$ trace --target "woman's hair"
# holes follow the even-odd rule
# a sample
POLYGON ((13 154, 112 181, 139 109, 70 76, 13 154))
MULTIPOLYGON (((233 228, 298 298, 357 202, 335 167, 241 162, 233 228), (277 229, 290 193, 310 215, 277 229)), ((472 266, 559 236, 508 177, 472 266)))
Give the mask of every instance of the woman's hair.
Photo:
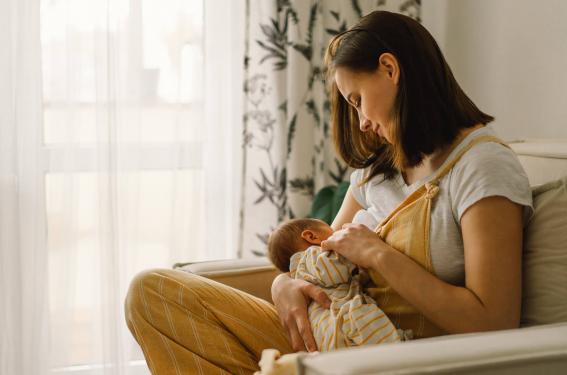
POLYGON ((421 24, 407 16, 384 11, 375 11, 365 16, 352 28, 335 36, 331 41, 326 53, 327 79, 330 83, 331 117, 335 147, 346 163, 353 168, 371 167, 364 182, 379 174, 384 174, 384 178, 391 178, 397 171, 419 165, 425 156, 430 154, 440 147, 450 145, 463 128, 471 127, 479 123, 486 124, 494 120, 492 116, 485 114, 470 100, 457 83, 435 40, 421 24), (373 72, 378 68, 379 58, 383 53, 390 53, 397 59, 400 71, 397 94, 392 111, 391 145, 371 132, 360 132, 357 112, 341 95, 334 80, 336 68, 346 68, 353 72, 373 72))
POLYGON ((282 272, 289 272, 290 264, 290 259, 294 253, 305 250, 305 248, 301 248, 302 242, 301 233, 307 229, 315 230, 325 224, 317 219, 306 218, 304 219, 292 219, 281 224, 270 234, 268 241, 268 256, 271 262, 282 272))

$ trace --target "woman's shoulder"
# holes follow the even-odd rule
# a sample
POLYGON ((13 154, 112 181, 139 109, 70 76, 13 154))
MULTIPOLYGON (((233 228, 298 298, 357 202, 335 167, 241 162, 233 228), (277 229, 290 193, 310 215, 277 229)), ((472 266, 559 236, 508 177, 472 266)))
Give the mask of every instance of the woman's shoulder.
POLYGON ((459 221, 462 214, 468 207, 484 197, 495 196, 502 196, 527 207, 526 215, 529 215, 529 207, 531 207, 531 192, 528 178, 513 150, 502 144, 490 141, 477 144, 467 151, 455 165, 449 176, 449 188, 453 203, 453 209, 456 217, 459 221))
POLYGON ((500 143, 491 141, 476 144, 468 150, 454 166, 453 171, 463 173, 470 173, 474 172, 486 174, 495 174, 502 177, 508 174, 526 176, 520 163, 516 155, 512 149, 500 143))

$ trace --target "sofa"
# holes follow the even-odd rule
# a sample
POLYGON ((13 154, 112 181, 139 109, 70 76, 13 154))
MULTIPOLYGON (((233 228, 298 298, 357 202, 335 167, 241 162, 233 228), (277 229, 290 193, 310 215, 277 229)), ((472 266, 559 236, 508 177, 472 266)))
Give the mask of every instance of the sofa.
MULTIPOLYGON (((528 175, 534 196, 535 214, 526 229, 524 245, 522 328, 481 333, 450 335, 395 344, 344 349, 316 355, 299 356, 297 372, 302 375, 329 374, 504 374, 567 374, 567 140, 542 140, 532 139, 510 143, 528 175)), ((239 259, 183 264, 177 264, 175 268, 207 277, 239 289, 271 302, 270 288, 273 279, 279 272, 265 259, 239 259)))

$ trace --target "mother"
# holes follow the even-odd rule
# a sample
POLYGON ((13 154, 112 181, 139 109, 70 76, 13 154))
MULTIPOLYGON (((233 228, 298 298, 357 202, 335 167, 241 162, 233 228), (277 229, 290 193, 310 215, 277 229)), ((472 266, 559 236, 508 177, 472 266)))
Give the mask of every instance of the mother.
MULTIPOLYGON (((511 328, 519 326, 521 298, 521 260, 523 223, 531 213, 531 197, 528 181, 514 154, 497 139, 492 128, 485 125, 494 119, 479 110, 459 87, 433 38, 419 23, 402 15, 386 12, 374 12, 363 18, 357 25, 333 39, 327 52, 327 66, 331 84, 333 136, 339 153, 348 165, 355 168, 346 197, 332 226, 337 231, 321 246, 335 251, 369 271, 374 282, 367 289, 399 328, 412 329, 416 337, 511 328), (377 234, 360 225, 348 224, 360 208, 367 208, 382 224, 377 234)), ((133 280, 126 301, 126 318, 130 329, 143 350, 149 367, 154 374, 211 373, 250 374, 258 369, 257 362, 263 348, 275 348, 283 353, 316 348, 307 316, 307 305, 312 298, 324 307, 329 303, 325 293, 313 285, 282 274, 273 281, 272 294, 275 305, 202 277, 172 270, 150 270, 141 273, 133 280)))

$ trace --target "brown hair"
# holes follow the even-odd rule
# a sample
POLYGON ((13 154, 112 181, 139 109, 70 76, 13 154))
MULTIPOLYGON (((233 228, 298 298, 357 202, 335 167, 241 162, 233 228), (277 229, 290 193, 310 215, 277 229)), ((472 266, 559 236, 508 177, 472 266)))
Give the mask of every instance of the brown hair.
POLYGON ((270 235, 268 241, 268 256, 271 262, 282 272, 289 272, 290 264, 290 259, 294 253, 305 250, 305 248, 301 248, 302 242, 301 234, 304 230, 309 229, 315 230, 321 226, 327 224, 317 219, 307 218, 303 219, 291 219, 279 225, 270 235))
POLYGON ((420 164, 425 156, 442 147, 450 145, 457 137, 461 129, 491 122, 495 118, 480 111, 459 86, 433 37, 421 24, 409 17, 399 14, 383 11, 375 11, 365 16, 352 28, 335 36, 331 41, 326 52, 327 79, 330 83, 331 115, 334 142, 338 153, 348 165, 354 168, 371 168, 364 182, 379 174, 384 174, 384 178, 391 178, 397 172, 420 164), (360 132, 357 111, 343 98, 334 81, 335 68, 342 67, 355 72, 373 72, 378 68, 379 58, 384 53, 390 53, 397 59, 400 69, 400 76, 397 96, 393 107, 392 145, 370 132, 360 132))

